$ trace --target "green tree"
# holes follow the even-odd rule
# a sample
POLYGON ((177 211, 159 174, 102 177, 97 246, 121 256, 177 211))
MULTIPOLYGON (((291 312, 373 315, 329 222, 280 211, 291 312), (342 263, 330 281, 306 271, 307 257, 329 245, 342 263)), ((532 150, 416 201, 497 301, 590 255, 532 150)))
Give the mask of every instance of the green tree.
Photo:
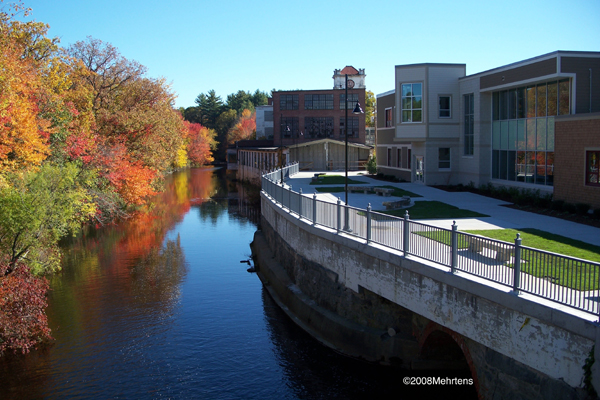
POLYGON ((235 124, 237 120, 237 113, 234 109, 230 109, 221 113, 217 119, 215 131, 217 132, 217 136, 216 140, 219 144, 216 152, 214 157, 218 160, 223 161, 225 160, 227 145, 227 136, 229 131, 235 124))
POLYGON ((365 99, 365 122, 367 127, 375 127, 376 123, 375 119, 376 113, 376 99, 374 93, 368 90, 367 89, 365 99))
POLYGON ((0 254, 5 255, 8 266, 5 275, 12 273, 20 261, 26 263, 34 273, 40 274, 58 269, 60 260, 59 239, 79 229, 82 223, 92 217, 96 210, 91 198, 86 189, 95 180, 93 175, 80 174, 81 170, 73 163, 60 166, 45 164, 36 172, 10 173, 0 190, 0 254))
POLYGON ((210 90, 206 95, 202 93, 197 97, 195 101, 198 106, 198 113, 200 116, 200 124, 211 129, 215 129, 218 116, 223 112, 224 106, 223 102, 220 96, 217 96, 215 90, 210 90))

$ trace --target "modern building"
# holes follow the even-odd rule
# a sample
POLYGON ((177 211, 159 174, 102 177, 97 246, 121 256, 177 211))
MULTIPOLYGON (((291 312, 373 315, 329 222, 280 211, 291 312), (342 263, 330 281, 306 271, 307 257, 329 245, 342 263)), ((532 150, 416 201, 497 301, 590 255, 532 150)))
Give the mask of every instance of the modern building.
POLYGON ((357 169, 360 164, 367 161, 372 147, 365 144, 365 114, 353 114, 356 103, 365 104, 365 71, 348 66, 343 69, 334 71, 334 88, 326 90, 273 91, 273 117, 274 145, 289 147, 291 160, 300 162, 301 169, 330 170, 343 169, 345 165, 345 147, 346 131, 348 131, 349 153, 349 169, 357 169), (348 126, 346 130, 346 106, 348 113, 348 126), (346 90, 346 76, 348 80, 348 86, 346 90), (349 95, 346 103, 346 91, 349 95))
POLYGON ((560 165, 558 158, 557 137, 565 131, 581 129, 570 126, 584 124, 580 121, 600 110, 600 52, 558 51, 467 76, 465 64, 420 64, 396 66, 394 90, 377 95, 377 158, 379 171, 412 182, 419 182, 427 185, 464 184, 488 184, 511 186, 553 192, 556 176, 579 163, 580 174, 579 185, 595 186, 583 178, 583 171, 595 167, 593 155, 597 148, 597 122, 589 122, 591 131, 573 138, 581 149, 578 162, 560 165))

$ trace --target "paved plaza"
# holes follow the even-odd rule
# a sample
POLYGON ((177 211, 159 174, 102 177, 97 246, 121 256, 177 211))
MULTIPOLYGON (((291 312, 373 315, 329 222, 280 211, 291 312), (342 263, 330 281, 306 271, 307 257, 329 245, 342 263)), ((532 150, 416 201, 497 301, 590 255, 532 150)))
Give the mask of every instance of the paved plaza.
MULTIPOLYGON (((600 229, 553 217, 518 210, 502 206, 511 203, 467 192, 448 192, 421 184, 411 183, 396 183, 378 180, 365 176, 365 171, 350 171, 349 176, 353 180, 362 182, 365 186, 394 186, 424 196, 419 198, 413 198, 414 201, 439 201, 450 205, 488 215, 489 217, 455 219, 459 230, 500 229, 510 228, 515 229, 534 228, 600 246, 600 229)), ((384 210, 383 201, 391 201, 389 197, 354 192, 348 194, 348 202, 350 206, 366 209, 370 203, 373 211, 384 210)), ((310 184, 316 171, 302 171, 286 180, 286 184, 291 186, 294 191, 301 189, 303 194, 313 196, 316 186, 310 184)), ((344 202, 345 193, 323 193, 317 192, 317 199, 337 203, 338 196, 344 202)), ((434 226, 450 229, 454 220, 446 219, 429 219, 421 221, 434 226)), ((344 171, 334 172, 329 171, 328 174, 335 174, 344 175, 344 171)), ((321 187, 338 187, 342 185, 317 185, 321 187)), ((359 186, 358 183, 351 186, 359 186)))

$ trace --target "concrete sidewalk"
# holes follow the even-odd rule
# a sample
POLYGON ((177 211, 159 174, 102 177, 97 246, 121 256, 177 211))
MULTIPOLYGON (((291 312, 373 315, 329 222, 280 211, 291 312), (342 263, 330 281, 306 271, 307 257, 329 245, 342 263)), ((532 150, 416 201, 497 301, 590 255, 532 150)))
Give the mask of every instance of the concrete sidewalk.
MULTIPOLYGON (((511 228, 515 229, 534 228, 600 246, 600 229, 556 218, 514 209, 502 206, 510 203, 487 197, 467 192, 449 192, 416 183, 396 183, 378 180, 365 176, 363 171, 351 171, 347 174, 352 180, 359 181, 366 186, 393 186, 424 196, 420 198, 413 198, 414 201, 440 201, 462 209, 466 209, 491 216, 487 217, 456 219, 459 230, 499 229, 511 228)), ((285 181, 297 193, 301 188, 303 194, 310 197, 316 192, 317 198, 321 200, 335 203, 339 197, 344 202, 345 193, 323 193, 317 192, 315 187, 338 187, 344 185, 311 185, 312 178, 316 172, 312 171, 307 172, 303 171, 285 181)), ((384 210, 383 201, 390 201, 390 197, 382 197, 375 194, 348 193, 348 202, 350 206, 366 209, 370 203, 373 211, 384 210)), ((430 219, 420 221, 430 225, 450 229, 454 220, 440 219, 434 220, 430 219)), ((344 175, 344 171, 328 171, 327 174, 335 174, 344 175)), ((353 183, 352 186, 360 186, 353 183)))

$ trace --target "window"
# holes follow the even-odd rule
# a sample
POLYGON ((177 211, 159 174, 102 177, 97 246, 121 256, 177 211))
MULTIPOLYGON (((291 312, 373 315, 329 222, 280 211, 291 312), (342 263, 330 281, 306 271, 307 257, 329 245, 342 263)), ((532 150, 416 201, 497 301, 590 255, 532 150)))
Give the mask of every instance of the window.
POLYGON ((439 118, 451 118, 451 96, 439 96, 439 118))
POLYGON ((392 166, 392 150, 391 148, 387 148, 387 166, 392 166))
POLYGON ((305 117, 305 132, 308 138, 326 138, 333 137, 333 117, 305 117))
POLYGON ((291 94, 287 95, 281 95, 280 98, 280 110, 298 110, 298 95, 296 94, 294 95, 291 94))
POLYGON ((281 120, 280 131, 285 139, 286 138, 297 137, 299 129, 299 121, 298 117, 282 117, 281 120), (288 130, 289 127, 289 132, 288 130))
MULTIPOLYGON (((359 137, 359 118, 357 117, 348 117, 348 130, 349 134, 348 137, 359 137)), ((340 137, 345 137, 345 128, 344 130, 345 117, 341 117, 340 120, 340 137)))
POLYGON ((264 121, 273 121, 273 111, 265 111, 264 114, 264 121))
MULTIPOLYGON (((353 110, 356 104, 359 100, 359 98, 358 94, 349 94, 348 97, 348 101, 347 108, 351 110, 353 110)), ((345 109, 345 94, 340 94, 340 108, 341 110, 345 109)))
POLYGON ((304 95, 304 108, 309 110, 326 109, 333 110, 333 94, 315 94, 311 95, 304 95))
POLYGON ((402 121, 403 123, 422 122, 422 83, 409 83, 401 85, 402 91, 401 89, 402 121))
POLYGON ((586 151, 586 175, 585 179, 586 185, 595 186, 600 186, 599 172, 600 160, 600 150, 593 151, 586 151))
POLYGON ((385 110, 385 127, 391 127, 393 126, 393 122, 392 115, 393 115, 392 108, 388 108, 386 109, 385 110))
POLYGON ((463 155, 474 155, 474 94, 467 94, 463 96, 464 102, 464 133, 463 137, 464 141, 464 148, 463 155))
POLYGON ((397 167, 400 168, 402 167, 401 162, 401 156, 402 148, 397 148, 397 167))
POLYGON ((439 148, 438 151, 438 168, 441 169, 450 169, 450 148, 439 148))

